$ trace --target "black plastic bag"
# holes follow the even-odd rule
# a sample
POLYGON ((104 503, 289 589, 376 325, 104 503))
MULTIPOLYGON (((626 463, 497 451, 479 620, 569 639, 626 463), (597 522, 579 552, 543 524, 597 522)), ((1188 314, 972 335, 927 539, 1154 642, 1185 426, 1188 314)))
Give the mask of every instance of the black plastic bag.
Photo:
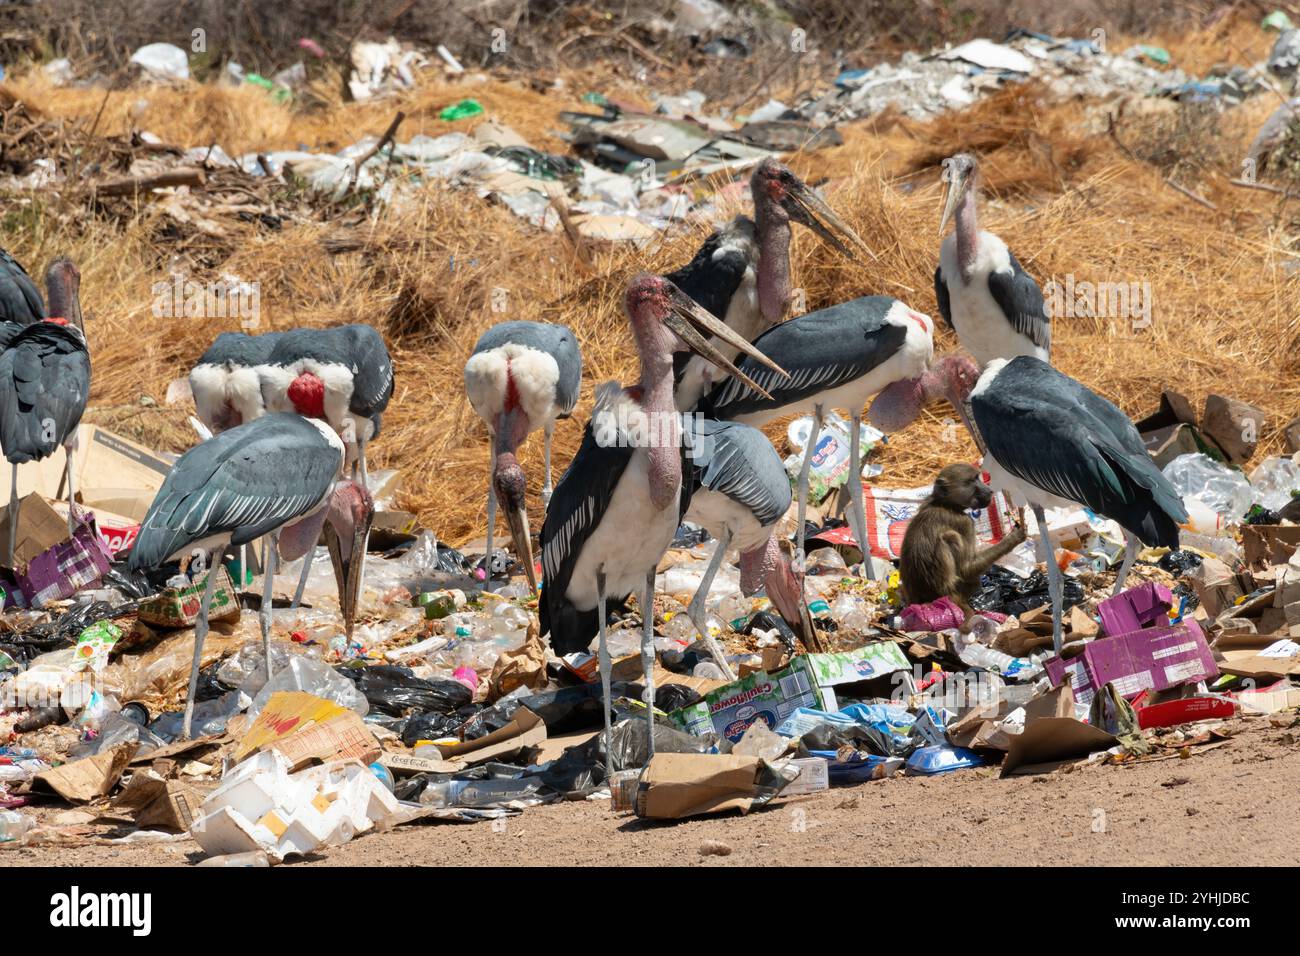
POLYGON ((27 662, 44 653, 72 646, 82 631, 93 624, 121 613, 126 609, 116 609, 106 601, 96 601, 77 605, 60 616, 37 624, 23 631, 6 633, 0 640, 0 648, 16 660, 27 662))
POLYGON ((226 684, 218 678, 217 674, 221 661, 215 661, 200 671, 196 688, 195 701, 200 702, 218 699, 230 691, 237 688, 226 684))
MULTIPOLYGON (((648 759, 648 729, 646 719, 641 715, 622 720, 610 730, 610 758, 607 765, 612 771, 616 771, 644 766, 648 759)), ((718 737, 715 733, 697 736, 657 722, 654 726, 654 748, 656 753, 707 753, 715 751, 718 746, 718 737)), ((601 741, 605 735, 601 734, 594 740, 601 741)))
MULTIPOLYGON (((793 655, 796 651, 796 637, 789 625, 774 609, 765 609, 754 614, 744 628, 743 633, 752 634, 756 631, 769 631, 773 629, 777 629, 779 638, 789 654, 793 655)), ((824 625, 825 622, 818 622, 824 625)))
MULTIPOLYGON (((1008 569, 995 565, 982 577, 980 589, 970 601, 971 606, 978 611, 991 610, 1018 616, 1025 612, 1051 603, 1046 573, 1037 569, 1024 579, 1008 569)), ((1081 585, 1076 579, 1066 576, 1064 580, 1063 597, 1063 611, 1085 601, 1085 594, 1081 585)))
POLYGON ((464 715, 462 710, 452 714, 436 713, 426 713, 413 715, 405 719, 400 730, 401 739, 406 746, 413 747, 419 740, 435 740, 458 736, 459 731, 470 715, 464 715))
POLYGON ((1194 551, 1182 549, 1170 551, 1159 559, 1157 566, 1171 574, 1177 577, 1199 568, 1203 562, 1202 557, 1194 551))
POLYGON ((403 716, 419 713, 451 713, 468 704, 472 698, 470 690, 458 681, 441 679, 425 680, 417 677, 407 668, 390 665, 378 665, 369 667, 338 667, 337 672, 353 681, 374 710, 393 716, 403 716))

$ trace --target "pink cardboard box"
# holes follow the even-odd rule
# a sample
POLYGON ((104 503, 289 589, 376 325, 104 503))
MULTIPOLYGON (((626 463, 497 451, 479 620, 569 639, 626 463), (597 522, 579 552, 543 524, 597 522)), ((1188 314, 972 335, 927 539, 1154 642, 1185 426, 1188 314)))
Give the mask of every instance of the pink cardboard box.
POLYGON ((1168 612, 1174 600, 1170 589, 1154 582, 1148 582, 1136 587, 1130 588, 1100 603, 1098 609, 1102 625, 1102 633, 1107 636, 1125 635, 1155 623, 1166 623, 1168 612))
POLYGON ((1184 624, 1140 629, 1127 634, 1095 640, 1086 645, 1081 654, 1068 660, 1054 657, 1045 662, 1045 668, 1054 686, 1059 686, 1066 678, 1071 681, 1077 702, 1089 704, 1096 691, 1112 682, 1121 696, 1132 697, 1144 690, 1162 690, 1182 684, 1217 676, 1218 670, 1203 633, 1196 621, 1188 620, 1184 624))

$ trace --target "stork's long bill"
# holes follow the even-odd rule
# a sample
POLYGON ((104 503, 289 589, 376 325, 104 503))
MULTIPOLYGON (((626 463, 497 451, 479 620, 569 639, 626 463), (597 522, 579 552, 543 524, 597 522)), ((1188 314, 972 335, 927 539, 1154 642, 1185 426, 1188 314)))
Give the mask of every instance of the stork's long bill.
POLYGON ((873 260, 878 258, 870 248, 830 207, 810 186, 797 178, 786 186, 784 207, 793 219, 807 227, 838 251, 850 259, 856 258, 849 244, 873 260))
POLYGON ((715 337, 781 375, 788 377, 787 373, 743 337, 684 294, 672 283, 658 277, 643 277, 644 282, 654 278, 662 283, 668 296, 667 309, 661 317, 663 324, 675 334, 689 349, 743 382, 766 397, 771 396, 708 341, 707 336, 715 337))
POLYGON ((343 479, 336 483, 330 497, 324 530, 339 593, 340 610, 344 621, 346 635, 351 638, 360 594, 367 540, 375 512, 373 500, 364 485, 350 479, 343 479))

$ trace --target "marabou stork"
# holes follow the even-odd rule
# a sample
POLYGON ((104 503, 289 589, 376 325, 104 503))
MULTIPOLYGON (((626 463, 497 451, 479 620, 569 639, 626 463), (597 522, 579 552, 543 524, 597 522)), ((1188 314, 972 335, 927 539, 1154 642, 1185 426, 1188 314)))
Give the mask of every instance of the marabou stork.
POLYGON ((1000 238, 977 227, 978 184, 976 159, 964 152, 944 161, 946 194, 940 227, 941 234, 955 210, 955 230, 941 243, 940 262, 933 277, 940 313, 957 334, 960 342, 982 368, 995 359, 1029 355, 1050 362, 1051 326, 1041 291, 1000 238))
POLYGON ((1051 546, 1043 507, 1080 505, 1117 522, 1124 530, 1127 550, 1113 590, 1119 594, 1139 549, 1138 540, 1150 546, 1178 548, 1179 525, 1188 519, 1180 496, 1153 462, 1132 422, 1113 404, 1033 355, 990 361, 971 391, 968 384, 975 370, 972 362, 960 357, 946 368, 962 376, 957 391, 968 391, 974 424, 988 446, 983 465, 994 488, 1011 492, 1019 500, 1031 503, 1040 533, 1040 558, 1046 561, 1053 612, 1053 635, 1056 651, 1061 652, 1063 579, 1051 546))
POLYGON ((264 365, 283 333, 270 332, 255 336, 237 332, 220 333, 189 374, 190 386, 199 419, 212 433, 216 434, 258 418, 266 412, 259 367, 264 365))
MULTIPOLYGON (((277 555, 292 560, 312 550, 324 529, 334 567, 342 615, 350 638, 362 576, 366 537, 375 511, 369 493, 360 482, 341 478, 346 453, 341 439, 325 422, 285 413, 271 413, 221 433, 187 451, 173 466, 147 513, 128 559, 131 570, 153 568, 172 560, 204 556, 200 566, 216 570, 228 550, 264 537, 264 591, 260 617, 268 680, 271 668, 270 641, 273 575, 277 555)), ((209 572, 196 624, 194 654, 182 734, 189 736, 203 643, 208 631, 207 617, 217 575, 209 572)))
POLYGON ((526 482, 516 456, 519 447, 531 432, 539 428, 544 432, 545 479, 541 494, 545 507, 552 496, 551 441, 556 419, 569 417, 578 400, 582 363, 576 337, 567 326, 515 320, 489 328, 479 339, 465 365, 464 378, 467 397, 476 414, 487 424, 490 437, 490 484, 487 503, 487 544, 484 564, 485 586, 490 588, 492 547, 498 501, 505 512, 516 554, 523 564, 531 588, 537 587, 526 508, 526 482))
POLYGON ((736 422, 718 421, 687 414, 684 421, 689 448, 689 469, 693 490, 685 519, 706 528, 718 543, 687 612, 729 680, 735 678, 709 633, 704 608, 710 587, 726 552, 733 544, 738 548, 741 592, 748 597, 765 587, 773 604, 807 648, 815 638, 813 624, 803 596, 802 579, 780 548, 774 528, 788 510, 793 496, 783 463, 770 441, 758 429, 736 422))
POLYGON ((607 599, 621 606, 631 592, 642 585, 642 661, 645 673, 648 718, 653 726, 653 596, 656 566, 670 544, 689 503, 690 482, 683 483, 685 443, 673 398, 673 353, 683 348, 691 349, 745 380, 757 391, 762 390, 704 338, 713 335, 780 375, 774 363, 662 277, 641 274, 628 287, 624 302, 640 357, 641 375, 638 385, 627 390, 612 384, 601 388, 579 450, 557 486, 541 530, 544 582, 539 615, 542 634, 549 634, 554 652, 561 655, 586 649, 598 634, 607 748, 609 728, 610 662, 606 640, 607 599))
POLYGON ((758 427, 782 416, 812 412, 813 422, 799 479, 797 553, 802 558, 809 468, 826 409, 847 408, 851 416, 849 482, 852 504, 850 517, 869 577, 872 573, 860 474, 859 434, 862 410, 869 397, 884 392, 872 406, 873 416, 890 411, 905 398, 910 402, 933 356, 933 326, 929 317, 888 296, 866 296, 797 317, 768 330, 752 344, 764 357, 789 372, 785 381, 750 358, 741 358, 738 367, 768 393, 763 394, 739 378, 723 382, 697 406, 706 417, 737 421, 758 427))
POLYGON ((40 291, 20 263, 4 250, 0 248, 0 345, 4 340, 4 335, 16 334, 18 329, 39 321, 47 315, 40 291), (15 327, 11 333, 7 328, 11 325, 15 327))
POLYGON ((266 412, 292 412, 326 421, 342 437, 347 453, 347 464, 364 485, 368 481, 365 445, 380 432, 381 421, 394 389, 394 369, 381 334, 367 324, 353 324, 327 328, 301 328, 280 333, 258 370, 266 412))
MULTIPOLYGON (((738 215, 711 234, 688 265, 666 275, 667 279, 749 342, 785 319, 791 294, 790 267, 791 222, 806 225, 846 258, 855 258, 846 242, 875 258, 864 242, 836 215, 819 195, 783 164, 770 157, 758 163, 750 180, 755 216, 738 215)), ((707 359, 682 352, 674 357, 677 408, 686 412, 717 383, 719 373, 707 359)), ((712 345, 733 361, 737 350, 715 340, 712 345)))
POLYGON ((84 334, 79 297, 79 272, 70 260, 62 256, 51 263, 46 274, 49 317, 15 331, 0 357, 0 445, 12 467, 8 549, 9 559, 13 562, 19 513, 17 478, 19 463, 44 460, 63 445, 66 455, 65 471, 69 506, 68 526, 70 535, 76 528, 72 459, 78 426, 88 398, 91 374, 90 358, 84 334))

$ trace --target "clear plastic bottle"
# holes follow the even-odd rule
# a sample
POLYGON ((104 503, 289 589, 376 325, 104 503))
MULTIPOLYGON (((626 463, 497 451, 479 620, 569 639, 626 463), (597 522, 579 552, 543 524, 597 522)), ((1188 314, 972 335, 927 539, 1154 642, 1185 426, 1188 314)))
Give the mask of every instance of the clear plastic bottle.
POLYGON ((535 794, 542 784, 536 779, 515 779, 505 778, 482 780, 453 780, 429 783, 419 797, 422 804, 438 807, 490 807, 516 800, 527 800, 535 794))
POLYGON ((29 816, 13 811, 0 811, 0 843, 15 842, 20 844, 26 842, 27 835, 36 825, 35 820, 29 816))
POLYGON ((746 598, 741 592, 737 591, 723 597, 716 609, 717 616, 730 624, 748 619, 751 611, 752 603, 751 599, 746 598))

